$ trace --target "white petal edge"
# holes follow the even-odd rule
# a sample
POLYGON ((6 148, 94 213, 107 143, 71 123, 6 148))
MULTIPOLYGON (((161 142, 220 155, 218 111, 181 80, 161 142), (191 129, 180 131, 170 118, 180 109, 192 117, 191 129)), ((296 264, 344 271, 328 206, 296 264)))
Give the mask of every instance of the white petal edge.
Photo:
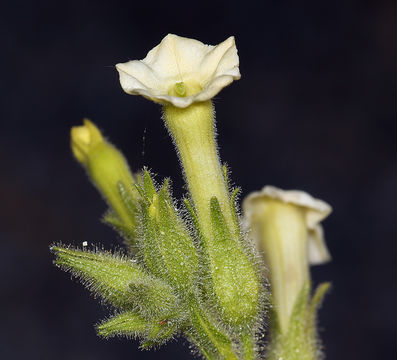
POLYGON ((308 242, 308 261, 310 265, 318 265, 326 263, 331 261, 331 256, 326 245, 323 231, 322 227, 319 223, 314 229, 309 229, 308 242))
MULTIPOLYGON (((169 103, 177 107, 185 108, 195 102, 206 101, 217 95, 223 88, 241 77, 239 70, 239 60, 233 35, 217 46, 206 45, 196 40, 180 37, 176 35, 170 34, 163 39, 161 43, 151 50, 143 60, 135 60, 117 64, 116 68, 119 73, 121 86, 125 92, 131 95, 141 95, 153 101, 164 104, 169 103), (184 53, 189 52, 189 46, 197 56, 189 59, 197 69, 185 75, 192 78, 204 88, 193 96, 180 97, 168 95, 169 88, 178 81, 175 67, 167 47, 172 46, 176 47, 175 42, 186 44, 186 48, 178 51, 184 53), (158 58, 163 55, 163 59, 158 58)), ((184 69, 192 69, 185 64, 184 69)))

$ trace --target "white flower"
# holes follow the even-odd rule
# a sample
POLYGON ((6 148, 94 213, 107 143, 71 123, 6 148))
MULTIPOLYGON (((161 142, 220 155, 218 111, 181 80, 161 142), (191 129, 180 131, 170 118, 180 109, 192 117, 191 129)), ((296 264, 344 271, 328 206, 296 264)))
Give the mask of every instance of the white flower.
POLYGON ((121 86, 126 93, 133 95, 141 95, 153 101, 165 104, 169 103, 180 108, 185 108, 195 102, 202 102, 210 99, 220 92, 227 85, 240 78, 239 63, 235 41, 233 35, 217 46, 206 45, 199 41, 174 35, 169 33, 159 44, 151 50, 143 60, 135 60, 124 63, 117 64, 116 67, 119 73, 121 86))
POLYGON ((272 291, 272 299, 276 310, 281 333, 287 333, 295 304, 305 285, 308 285, 310 281, 309 264, 318 264, 328 261, 330 257, 324 241, 322 229, 320 223, 331 211, 331 207, 326 203, 312 197, 303 191, 284 191, 271 186, 265 186, 261 191, 252 193, 245 198, 243 206, 246 225, 251 229, 251 235, 256 244, 261 251, 269 271, 269 278, 272 291))
POLYGON ((331 257, 325 243, 322 227, 320 223, 323 220, 331 213, 332 209, 330 205, 323 201, 312 197, 306 192, 294 190, 285 191, 272 186, 266 186, 260 191, 251 193, 246 198, 243 205, 245 218, 249 223, 255 211, 256 203, 265 204, 267 200, 277 200, 283 203, 294 205, 304 210, 304 217, 308 233, 308 260, 311 265, 321 264, 329 261, 331 257))

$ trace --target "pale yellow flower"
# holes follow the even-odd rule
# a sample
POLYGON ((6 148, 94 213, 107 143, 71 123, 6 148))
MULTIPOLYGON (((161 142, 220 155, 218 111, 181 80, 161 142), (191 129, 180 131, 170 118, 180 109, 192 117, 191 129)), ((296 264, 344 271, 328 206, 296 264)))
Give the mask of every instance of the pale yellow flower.
POLYGON ((331 259, 326 247, 320 222, 328 216, 332 208, 326 203, 312 197, 303 191, 286 191, 270 186, 265 186, 261 191, 252 193, 246 197, 243 203, 245 222, 251 231, 251 236, 264 257, 265 263, 269 271, 269 278, 272 291, 272 296, 281 332, 285 334, 288 330, 290 318, 298 297, 304 286, 310 283, 309 264, 321 264, 331 259))
POLYGON ((169 33, 159 44, 151 50, 143 60, 135 60, 124 63, 117 64, 116 67, 119 73, 121 86, 126 93, 133 95, 141 95, 153 101, 164 104, 171 104, 180 108, 185 108, 195 102, 200 102, 208 100, 215 96, 226 86, 240 78, 239 63, 235 41, 233 35, 217 46, 206 45, 199 41, 174 35, 169 33))
POLYGON ((307 193, 302 191, 294 190, 285 191, 272 186, 266 186, 260 191, 254 192, 248 195, 244 201, 243 206, 246 223, 251 223, 257 206, 265 206, 269 200, 276 200, 282 203, 294 205, 298 208, 302 209, 306 228, 307 228, 307 247, 308 245, 307 253, 309 264, 313 265, 325 263, 331 259, 330 254, 326 246, 322 227, 320 223, 331 213, 332 209, 330 205, 323 201, 312 197, 307 193))

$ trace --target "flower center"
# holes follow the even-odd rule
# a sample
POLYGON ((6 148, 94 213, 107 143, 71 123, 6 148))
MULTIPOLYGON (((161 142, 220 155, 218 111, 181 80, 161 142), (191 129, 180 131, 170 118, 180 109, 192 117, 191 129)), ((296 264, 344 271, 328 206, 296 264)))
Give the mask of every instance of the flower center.
POLYGON ((196 94, 202 91, 202 87, 197 83, 193 81, 184 82, 180 81, 182 82, 177 82, 173 85, 169 91, 169 95, 173 96, 182 97, 191 96, 196 94))
POLYGON ((174 85, 174 91, 176 95, 177 96, 182 97, 186 96, 186 90, 185 83, 183 82, 179 82, 174 85))

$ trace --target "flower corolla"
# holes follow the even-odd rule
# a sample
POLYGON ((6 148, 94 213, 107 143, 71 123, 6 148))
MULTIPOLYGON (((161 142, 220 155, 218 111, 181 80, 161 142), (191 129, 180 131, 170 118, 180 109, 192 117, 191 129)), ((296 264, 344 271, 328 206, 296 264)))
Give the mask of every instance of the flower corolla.
POLYGON ((322 264, 329 261, 331 258, 330 254, 326 246, 322 227, 320 223, 331 213, 332 209, 330 205, 323 201, 312 197, 307 193, 302 191, 294 190, 285 191, 272 186, 266 186, 260 191, 254 192, 248 195, 243 202, 244 215, 247 224, 251 225, 258 207, 264 207, 269 200, 275 201, 296 206, 304 211, 304 219, 307 230, 308 262, 312 265, 322 264))
POLYGON ((226 86, 240 78, 239 63, 234 37, 232 36, 216 46, 206 45, 199 41, 193 39, 182 37, 169 33, 159 44, 151 50, 143 60, 136 60, 117 64, 116 68, 119 73, 121 86, 126 93, 133 95, 141 95, 155 102, 172 105, 184 109, 193 103, 206 101, 218 94, 226 86))

